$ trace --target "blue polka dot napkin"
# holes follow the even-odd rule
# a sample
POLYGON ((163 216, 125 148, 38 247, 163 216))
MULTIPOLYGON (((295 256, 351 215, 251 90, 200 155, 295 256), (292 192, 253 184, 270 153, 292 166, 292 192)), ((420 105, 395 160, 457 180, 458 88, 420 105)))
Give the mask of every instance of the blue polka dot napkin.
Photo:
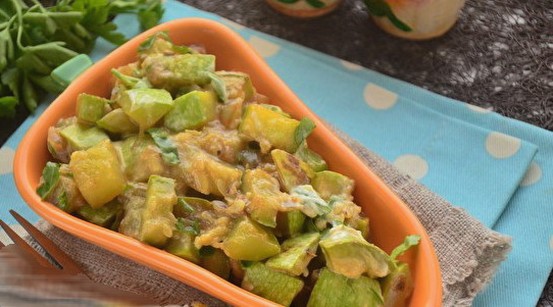
MULTIPOLYGON (((185 17, 203 17, 220 21, 236 31, 246 39, 304 102, 321 117, 386 159, 398 168, 450 202, 465 209, 473 216, 489 227, 513 237, 513 249, 507 260, 502 264, 491 285, 476 298, 474 306, 535 306, 553 265, 553 149, 553 133, 459 101, 447 98, 356 65, 244 27, 215 15, 200 11, 172 0, 167 0, 164 21, 185 17)), ((2 208, 13 208, 29 218, 34 215, 19 196, 13 183, 12 166, 14 151, 25 132, 37 117, 29 117, 0 150, 0 204, 2 208)), ((103 41, 99 41, 92 55, 93 60, 99 60, 114 47, 103 41)), ((124 17, 116 21, 128 35, 136 34, 136 22, 124 17)), ((0 216, 10 223, 14 222, 4 209, 0 216)), ((37 111, 37 115, 44 111, 45 103, 37 111)))

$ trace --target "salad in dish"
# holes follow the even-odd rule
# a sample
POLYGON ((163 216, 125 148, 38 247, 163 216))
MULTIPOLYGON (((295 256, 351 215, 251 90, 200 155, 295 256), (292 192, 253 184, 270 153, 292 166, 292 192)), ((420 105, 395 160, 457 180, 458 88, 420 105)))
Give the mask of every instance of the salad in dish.
POLYGON ((325 160, 308 146, 308 136, 316 127, 309 118, 295 119, 258 92, 248 75, 242 72, 216 70, 216 58, 201 47, 174 45, 165 31, 152 36, 140 45, 136 62, 113 69, 113 87, 109 98, 82 93, 77 98, 75 116, 62 119, 48 130, 47 145, 53 159, 46 164, 37 191, 41 198, 84 220, 113 230, 197 264, 253 293, 283 305, 308 306, 400 306, 405 304, 413 289, 409 266, 397 257, 419 242, 419 235, 409 235, 390 255, 369 241, 369 221, 353 199, 354 181, 345 175, 329 170, 325 160))

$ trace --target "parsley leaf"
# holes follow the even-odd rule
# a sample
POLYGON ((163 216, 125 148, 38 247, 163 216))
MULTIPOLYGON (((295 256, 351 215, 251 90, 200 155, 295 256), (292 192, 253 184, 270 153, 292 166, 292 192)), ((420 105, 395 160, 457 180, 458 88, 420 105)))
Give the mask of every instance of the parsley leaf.
POLYGON ((65 87, 50 78, 52 71, 67 61, 82 53, 90 53, 97 38, 101 37, 116 45, 123 44, 127 39, 118 29, 113 19, 122 13, 135 14, 142 30, 152 27, 160 21, 164 12, 162 0, 65 0, 49 1, 54 4, 46 8, 35 0, 28 2, 34 4, 30 7, 22 0, 0 0, 0 82, 0 94, 2 98, 13 97, 0 101, 0 117, 11 117, 15 115, 16 107, 21 101, 32 112, 46 92, 57 93, 65 87))

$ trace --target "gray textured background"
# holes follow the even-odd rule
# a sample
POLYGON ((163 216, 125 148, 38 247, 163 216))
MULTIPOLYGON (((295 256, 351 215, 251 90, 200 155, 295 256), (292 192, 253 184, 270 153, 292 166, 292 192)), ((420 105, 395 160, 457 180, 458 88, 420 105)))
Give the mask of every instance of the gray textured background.
MULTIPOLYGON (((526 1, 504 0, 468 0, 455 27, 444 36, 430 41, 416 42, 395 38, 386 34, 371 22, 361 0, 346 0, 333 14, 310 20, 296 19, 279 14, 261 0, 178 0, 195 7, 212 12, 249 27, 323 52, 347 60, 450 97, 492 110, 504 115, 553 131, 553 0, 534 0, 526 1)), ((553 273, 537 306, 553 306, 553 273)))

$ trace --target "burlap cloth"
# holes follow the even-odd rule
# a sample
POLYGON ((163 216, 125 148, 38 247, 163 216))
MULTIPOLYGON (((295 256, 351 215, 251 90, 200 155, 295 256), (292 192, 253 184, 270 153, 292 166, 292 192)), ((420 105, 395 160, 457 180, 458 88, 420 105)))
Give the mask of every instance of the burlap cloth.
MULTIPOLYGON (((418 217, 426 229, 435 247, 441 268, 443 285, 443 306, 470 306, 475 296, 488 284, 501 261, 503 261, 510 250, 510 238, 487 228, 463 210, 452 205, 412 179, 399 173, 393 166, 378 156, 347 137, 338 133, 374 172, 375 172, 393 189, 418 217)), ((77 238, 52 226, 44 221, 40 221, 39 228, 59 246, 83 266, 88 276, 95 281, 118 288, 137 293, 141 293, 153 298, 162 305, 173 304, 182 305, 194 302, 201 302, 209 306, 225 306, 223 302, 164 275, 77 238)))

